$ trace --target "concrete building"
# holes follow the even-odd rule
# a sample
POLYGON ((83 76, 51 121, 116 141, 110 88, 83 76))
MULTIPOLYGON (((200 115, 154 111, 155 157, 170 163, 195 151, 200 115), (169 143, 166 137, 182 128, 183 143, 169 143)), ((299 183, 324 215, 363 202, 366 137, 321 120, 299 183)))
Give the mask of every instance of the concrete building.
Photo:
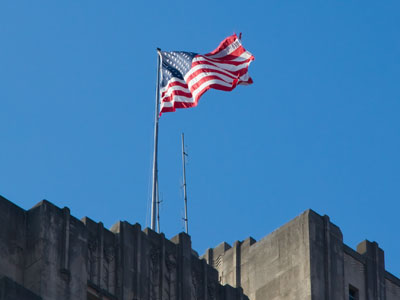
POLYGON ((400 300, 400 280, 385 270, 384 253, 375 242, 364 241, 359 244, 356 251, 344 244, 341 230, 331 222, 328 216, 320 216, 312 210, 308 210, 293 220, 257 242, 252 237, 240 242, 235 242, 232 247, 225 242, 213 249, 209 249, 203 257, 212 266, 218 270, 220 283, 243 289, 244 294, 252 300, 293 300, 298 299, 327 300, 400 300))
POLYGON ((142 231, 139 224, 132 225, 126 222, 118 222, 109 230, 105 229, 102 223, 97 223, 86 217, 81 220, 71 216, 68 208, 61 209, 47 201, 43 201, 26 211, 0 196, 0 300, 159 300, 179 300, 183 299, 204 300, 247 300, 240 289, 219 284, 217 271, 207 264, 205 260, 199 259, 197 253, 192 250, 190 237, 183 232, 169 240, 149 229, 142 231))
POLYGON ((242 242, 236 242, 232 247, 225 243, 208 250, 201 259, 191 247, 190 237, 182 233, 169 240, 149 229, 142 230, 139 224, 132 225, 126 222, 118 222, 110 230, 86 217, 81 220, 72 217, 68 208, 61 209, 45 200, 26 211, 0 196, 0 300, 148 300, 289 300, 293 299, 334 300, 400 300, 400 280, 384 270, 384 253, 375 242, 364 241, 354 250, 344 245, 340 229, 329 221, 327 216, 323 217, 309 210, 259 241, 249 238, 242 242))

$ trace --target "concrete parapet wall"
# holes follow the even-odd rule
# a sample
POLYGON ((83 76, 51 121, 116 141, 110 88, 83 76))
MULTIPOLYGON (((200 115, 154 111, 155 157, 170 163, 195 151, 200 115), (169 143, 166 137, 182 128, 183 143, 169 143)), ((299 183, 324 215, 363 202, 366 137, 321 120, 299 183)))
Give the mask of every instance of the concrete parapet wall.
POLYGON ((0 300, 42 300, 42 298, 36 295, 21 285, 17 283, 11 279, 7 277, 0 277, 0 300))
POLYGON ((182 233, 169 240, 163 235, 146 228, 143 232, 139 224, 132 225, 127 222, 118 222, 108 231, 101 222, 97 223, 85 216, 81 221, 71 215, 68 208, 61 209, 47 201, 42 201, 30 210, 26 211, 14 205, 6 199, 0 197, 0 274, 8 285, 3 284, 9 295, 13 293, 12 288, 22 287, 36 297, 31 299, 56 300, 104 299, 117 300, 247 300, 241 289, 219 284, 217 271, 197 256, 191 247, 190 236, 182 233))
POLYGON ((347 294, 350 286, 357 287, 359 294, 359 299, 367 299, 366 293, 365 282, 365 258, 354 250, 345 245, 344 246, 344 285, 345 293, 347 294))
POLYGON ((386 300, 399 300, 400 298, 400 279, 394 276, 388 272, 385 272, 385 284, 386 300))
POLYGON ((252 300, 292 300, 296 299, 329 300, 345 300, 349 299, 350 290, 354 291, 358 300, 400 300, 400 280, 389 273, 385 271, 384 254, 376 242, 363 241, 358 246, 356 251, 343 244, 343 236, 340 228, 331 222, 328 216, 322 216, 311 210, 307 210, 302 214, 257 242, 253 238, 249 238, 242 242, 236 241, 233 246, 224 242, 213 249, 208 249, 203 256, 209 264, 218 270, 220 283, 243 288, 243 292, 252 300))
POLYGON ((343 256, 343 237, 339 228, 335 225, 331 223, 328 216, 321 216, 310 210, 309 219, 310 229, 309 237, 311 265, 312 299, 339 300, 347 299, 345 296, 343 278, 344 271, 343 256))
POLYGON ((0 196, 0 276, 6 275, 11 279, 20 284, 23 284, 24 262, 24 256, 23 252, 26 247, 26 236, 25 225, 26 219, 25 212, 17 206, 8 201, 4 198, 0 196), (5 274, 2 271, 2 270, 10 270, 5 274))
POLYGON ((243 241, 236 241, 232 246, 224 242, 213 249, 208 249, 201 259, 192 248, 190 236, 183 232, 170 239, 147 228, 143 230, 139 224, 133 224, 123 221, 118 222, 108 231, 101 222, 96 222, 87 217, 79 220, 72 216, 68 208, 59 208, 45 200, 26 211, 0 196, 0 299, 25 300, 100 300, 296 300, 348 300, 350 290, 357 292, 357 300, 400 300, 400 280, 385 270, 384 252, 376 242, 364 241, 359 244, 356 251, 343 244, 343 237, 339 227, 331 223, 328 216, 321 216, 311 210, 306 211, 291 221, 257 242, 250 237, 243 241))
POLYGON ((307 211, 290 222, 283 226, 261 240, 257 242, 251 237, 242 242, 235 242, 232 247, 224 242, 214 249, 209 249, 203 257, 213 266, 218 270, 221 283, 243 288, 243 292, 252 300, 279 299, 311 299, 310 263, 309 252, 309 211, 307 211))

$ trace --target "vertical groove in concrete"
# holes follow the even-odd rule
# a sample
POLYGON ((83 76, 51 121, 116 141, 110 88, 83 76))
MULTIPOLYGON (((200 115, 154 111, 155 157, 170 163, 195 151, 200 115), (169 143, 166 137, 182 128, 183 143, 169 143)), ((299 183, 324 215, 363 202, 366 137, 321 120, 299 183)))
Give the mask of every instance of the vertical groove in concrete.
POLYGON ((122 300, 126 299, 124 297, 124 276, 123 267, 125 264, 125 253, 123 245, 122 247, 124 240, 125 230, 123 225, 122 222, 119 222, 119 231, 118 238, 119 254, 120 254, 119 258, 119 262, 117 278, 119 291, 119 296, 122 300))
POLYGON ((181 284, 182 277, 181 268, 180 256, 181 252, 180 249, 179 244, 176 244, 176 236, 175 238, 174 236, 173 241, 176 245, 175 249, 176 263, 176 269, 177 275, 176 273, 175 291, 177 300, 181 300, 182 299, 181 284))
POLYGON ((137 261, 136 278, 136 291, 137 299, 141 299, 142 292, 141 275, 140 277, 141 272, 142 256, 142 233, 139 226, 137 226, 136 229, 135 234, 137 239, 137 243, 135 248, 137 252, 136 251, 137 255, 136 257, 137 261))
POLYGON ((64 223, 63 242, 63 263, 61 268, 66 271, 69 270, 69 251, 70 231, 70 212, 69 208, 65 207, 64 207, 63 211, 64 219, 64 223))
POLYGON ((179 237, 179 235, 173 238, 176 239, 177 246, 176 250, 177 250, 176 258, 177 256, 177 300, 183 300, 183 286, 182 288, 183 280, 183 271, 182 252, 182 247, 180 239, 179 237))
POLYGON ((378 244, 375 242, 371 242, 366 240, 357 245, 357 252, 361 254, 365 257, 366 261, 365 266, 365 283, 366 290, 367 300, 385 300, 386 296, 385 285, 385 279, 384 275, 385 271, 384 254, 383 250, 379 248, 378 244))
POLYGON ((119 281, 118 277, 119 273, 118 269, 120 262, 120 252, 118 240, 119 238, 118 234, 114 234, 114 241, 115 257, 114 280, 114 294, 117 295, 118 295, 119 291, 119 286, 118 288, 119 281))
POLYGON ((98 235, 100 238, 99 247, 97 247, 98 251, 98 258, 99 256, 98 263, 98 277, 97 284, 100 288, 104 288, 102 283, 103 273, 104 245, 104 239, 103 224, 104 223, 100 222, 98 224, 98 235))
POLYGON ((27 264, 27 257, 26 253, 28 249, 28 214, 25 210, 24 213, 24 227, 23 225, 24 231, 24 242, 23 247, 25 254, 22 261, 22 269, 23 267, 22 274, 22 284, 25 286, 27 286, 26 277, 25 279, 26 275, 25 269, 27 264))
POLYGON ((164 275, 165 269, 164 265, 165 263, 166 257, 165 250, 166 252, 165 245, 165 237, 163 233, 159 235, 161 242, 161 254, 159 281, 159 298, 160 300, 164 300, 163 297, 164 282, 165 274, 164 275))
POLYGON ((325 279, 325 299, 327 300, 331 300, 331 246, 331 240, 330 225, 330 221, 329 217, 325 215, 323 218, 324 224, 324 252, 325 256, 324 263, 325 261, 324 267, 325 267, 324 271, 325 279))
POLYGON ((310 219, 309 214, 308 215, 308 221, 306 224, 306 230, 302 233, 305 235, 304 240, 308 243, 307 247, 309 247, 306 249, 307 253, 307 258, 309 262, 308 266, 308 270, 310 279, 310 287, 309 294, 310 296, 308 300, 314 300, 313 293, 313 289, 314 281, 312 280, 313 276, 312 256, 311 247, 312 239, 310 219))
POLYGON ((233 252, 234 266, 234 286, 237 287, 241 287, 241 250, 240 252, 241 243, 238 241, 236 241, 233 248, 234 254, 233 252))
POLYGON ((208 272, 206 259, 205 261, 204 259, 202 260, 203 272, 204 290, 204 300, 207 300, 208 298, 208 272))
POLYGON ((210 266, 215 267, 214 264, 213 250, 214 249, 210 248, 207 250, 208 258, 207 256, 207 261, 210 266))

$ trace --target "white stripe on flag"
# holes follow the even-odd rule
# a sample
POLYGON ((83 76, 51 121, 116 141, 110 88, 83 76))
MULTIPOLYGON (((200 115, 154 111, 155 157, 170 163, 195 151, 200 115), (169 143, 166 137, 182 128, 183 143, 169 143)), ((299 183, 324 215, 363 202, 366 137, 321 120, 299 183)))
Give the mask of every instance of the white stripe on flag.
POLYGON ((234 51, 241 46, 240 40, 236 39, 228 46, 224 49, 217 53, 208 57, 213 58, 218 58, 223 57, 228 55, 234 51))

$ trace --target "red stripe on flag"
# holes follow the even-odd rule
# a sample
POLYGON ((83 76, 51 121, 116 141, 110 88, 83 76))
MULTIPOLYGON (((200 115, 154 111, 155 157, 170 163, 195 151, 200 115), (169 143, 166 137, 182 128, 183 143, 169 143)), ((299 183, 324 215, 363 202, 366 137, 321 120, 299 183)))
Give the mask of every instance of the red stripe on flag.
MULTIPOLYGON (((216 63, 228 64, 236 66, 240 66, 239 65, 248 63, 253 60, 255 59, 251 57, 250 58, 239 61, 227 60, 225 58, 221 59, 220 58, 216 59, 215 58, 213 59, 205 57, 203 58, 206 59, 208 61, 216 63)), ((235 60, 238 57, 234 57, 235 60)))
POLYGON ((218 76, 214 75, 209 75, 211 76, 206 76, 200 79, 199 81, 192 85, 190 89, 193 94, 196 89, 198 89, 203 83, 207 83, 206 82, 214 79, 219 80, 225 82, 230 85, 231 85, 236 81, 239 79, 235 79, 231 81, 233 82, 229 82, 225 80, 218 76))
POLYGON ((232 34, 234 35, 230 36, 220 43, 220 45, 213 51, 204 55, 209 56, 214 55, 224 50, 225 49, 237 40, 237 36, 236 34, 232 34))
POLYGON ((224 71, 228 72, 234 76, 243 76, 246 72, 247 74, 248 64, 244 64, 246 65, 242 68, 235 71, 230 70, 226 69, 223 67, 219 66, 214 63, 207 61, 197 61, 192 63, 192 69, 194 66, 201 65, 208 65, 213 66, 224 71))
POLYGON ((225 86, 217 84, 210 84, 208 85, 202 90, 198 93, 195 99, 195 102, 198 102, 201 96, 207 91, 212 88, 215 89, 225 91, 231 91, 237 86, 238 82, 237 78, 232 84, 232 86, 230 87, 225 86))
POLYGON ((161 97, 165 97, 164 96, 168 91, 170 88, 176 86, 180 86, 189 90, 188 87, 189 86, 185 83, 183 83, 176 81, 169 83, 167 86, 165 91, 163 93, 162 91, 161 97))
POLYGON ((207 57, 209 55, 203 55, 206 56, 208 60, 209 59, 212 60, 231 60, 239 58, 241 55, 242 54, 246 52, 247 51, 243 48, 245 47, 240 46, 232 52, 231 53, 221 57, 215 58, 207 57))
POLYGON ((189 82, 198 75, 202 74, 203 73, 217 73, 225 76, 232 79, 232 80, 236 78, 236 76, 230 75, 229 73, 229 75, 222 71, 214 69, 206 68, 201 68, 190 75, 187 79, 186 78, 187 82, 189 82))
POLYGON ((224 69, 211 62, 202 60, 204 61, 196 61, 192 63, 192 69, 197 66, 201 66, 206 65, 212 66, 218 69, 222 69, 224 71, 228 73, 232 76, 236 76, 235 71, 232 71, 224 69))
POLYGON ((192 98, 192 94, 190 93, 185 92, 180 90, 175 90, 168 96, 162 97, 161 101, 164 102, 169 102, 173 101, 174 96, 182 96, 186 97, 190 99, 192 98))
POLYGON ((160 117, 162 113, 167 112, 175 112, 176 110, 176 108, 188 108, 197 106, 198 103, 196 102, 189 103, 183 102, 175 102, 173 107, 163 107, 160 112, 160 117))

